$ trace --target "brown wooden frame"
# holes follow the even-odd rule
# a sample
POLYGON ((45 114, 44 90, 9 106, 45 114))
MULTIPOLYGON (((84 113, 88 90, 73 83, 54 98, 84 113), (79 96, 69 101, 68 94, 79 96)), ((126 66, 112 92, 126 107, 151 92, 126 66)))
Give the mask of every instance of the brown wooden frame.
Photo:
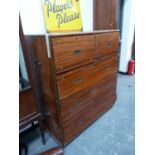
POLYGON ((23 117, 20 117, 19 120, 19 130, 23 129, 23 128, 32 123, 32 125, 34 121, 38 121, 39 123, 40 128, 42 137, 43 144, 45 144, 44 130, 43 119, 44 117, 41 111, 40 111, 37 99, 37 95, 35 89, 35 84, 33 80, 31 64, 30 63, 30 58, 28 53, 26 44, 25 39, 24 33, 23 32, 21 20, 19 15, 19 36, 21 41, 22 51, 23 49, 23 54, 25 61, 28 77, 30 85, 26 88, 20 91, 19 94, 19 99, 20 103, 18 104, 23 104, 20 102, 22 102, 28 99, 29 98, 28 94, 31 94, 31 101, 34 106, 33 105, 33 109, 35 109, 35 111, 23 117))

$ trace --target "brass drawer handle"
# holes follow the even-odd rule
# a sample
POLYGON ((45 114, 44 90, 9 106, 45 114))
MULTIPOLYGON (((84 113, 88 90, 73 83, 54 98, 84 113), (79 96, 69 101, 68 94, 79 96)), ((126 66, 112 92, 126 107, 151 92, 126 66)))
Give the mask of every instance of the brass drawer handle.
POLYGON ((82 54, 81 53, 82 49, 78 49, 74 51, 74 55, 78 56, 82 54))
POLYGON ((74 82, 74 84, 79 85, 77 84, 81 84, 84 79, 84 78, 81 77, 81 78, 76 79, 74 82))
POLYGON ((106 69, 106 71, 110 71, 111 70, 111 66, 107 66, 106 69))
POLYGON ((106 41, 105 45, 106 43, 106 47, 111 48, 112 47, 112 43, 107 41, 106 41))

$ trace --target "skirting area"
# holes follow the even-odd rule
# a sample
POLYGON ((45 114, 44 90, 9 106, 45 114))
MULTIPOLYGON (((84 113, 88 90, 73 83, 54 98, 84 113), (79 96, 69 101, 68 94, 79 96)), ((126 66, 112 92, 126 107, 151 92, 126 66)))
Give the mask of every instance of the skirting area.
MULTIPOLYGON (((64 149, 64 154, 67 155, 134 155, 135 147, 135 140, 134 136, 135 126, 135 119, 134 121, 135 113, 135 82, 134 84, 135 77, 126 75, 118 74, 117 91, 117 100, 114 106, 94 123, 71 143, 64 149)), ((41 141, 41 137, 39 132, 37 128, 37 130, 22 138, 22 141, 24 141, 28 144, 29 150, 29 155, 36 155, 39 153, 58 145, 56 143, 48 133, 46 133, 46 141, 48 142, 44 146, 41 141)))

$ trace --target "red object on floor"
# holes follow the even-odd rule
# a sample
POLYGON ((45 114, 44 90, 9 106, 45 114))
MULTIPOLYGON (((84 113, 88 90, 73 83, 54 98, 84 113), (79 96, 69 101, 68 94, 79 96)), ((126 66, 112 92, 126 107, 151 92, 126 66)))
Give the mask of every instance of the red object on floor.
POLYGON ((128 70, 128 75, 133 75, 135 70, 135 60, 131 60, 129 61, 128 70))

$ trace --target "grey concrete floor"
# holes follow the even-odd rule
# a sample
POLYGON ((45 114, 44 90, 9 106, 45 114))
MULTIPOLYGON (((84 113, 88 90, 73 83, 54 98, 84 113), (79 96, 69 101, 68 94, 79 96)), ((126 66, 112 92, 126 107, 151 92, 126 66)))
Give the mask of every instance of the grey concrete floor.
MULTIPOLYGON (((135 76, 130 76, 119 74, 118 73, 117 92, 117 100, 114 106, 107 112, 89 127, 64 149, 64 154, 67 155, 134 155, 135 149, 135 106, 135 76)), ((29 148, 29 155, 36 155, 39 153, 49 149, 57 145, 56 141, 46 132, 46 142, 47 140, 46 146, 42 144, 39 129, 22 138, 22 141, 24 141, 28 144, 29 148)))

